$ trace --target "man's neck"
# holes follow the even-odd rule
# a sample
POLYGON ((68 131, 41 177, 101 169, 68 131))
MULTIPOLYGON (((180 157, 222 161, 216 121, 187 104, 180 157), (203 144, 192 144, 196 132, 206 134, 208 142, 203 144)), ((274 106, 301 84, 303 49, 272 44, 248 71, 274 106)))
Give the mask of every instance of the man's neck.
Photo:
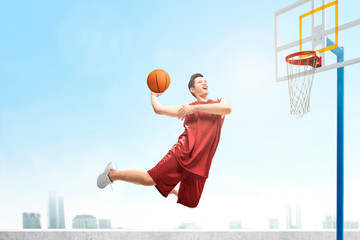
POLYGON ((197 101, 207 102, 208 100, 208 94, 204 94, 204 95, 197 96, 197 101))

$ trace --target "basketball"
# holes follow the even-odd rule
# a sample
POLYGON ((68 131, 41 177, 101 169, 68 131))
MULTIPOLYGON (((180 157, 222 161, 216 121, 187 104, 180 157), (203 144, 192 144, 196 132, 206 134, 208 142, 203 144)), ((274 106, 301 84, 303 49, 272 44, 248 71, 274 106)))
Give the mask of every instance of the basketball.
POLYGON ((156 69, 149 74, 147 78, 147 84, 150 90, 157 93, 161 93, 163 92, 169 87, 170 83, 170 79, 169 74, 165 71, 160 69, 156 69))

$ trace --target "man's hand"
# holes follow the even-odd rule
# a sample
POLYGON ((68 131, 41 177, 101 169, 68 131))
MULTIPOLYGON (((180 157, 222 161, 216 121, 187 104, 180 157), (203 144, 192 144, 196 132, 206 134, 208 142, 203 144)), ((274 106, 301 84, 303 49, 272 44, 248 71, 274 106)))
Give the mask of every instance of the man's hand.
POLYGON ((182 121, 185 117, 187 115, 191 114, 195 112, 195 107, 191 105, 187 104, 185 104, 181 106, 178 112, 178 119, 180 119, 182 121))
POLYGON ((153 96, 158 97, 162 95, 162 93, 156 93, 152 91, 149 92, 151 92, 151 96, 153 96))

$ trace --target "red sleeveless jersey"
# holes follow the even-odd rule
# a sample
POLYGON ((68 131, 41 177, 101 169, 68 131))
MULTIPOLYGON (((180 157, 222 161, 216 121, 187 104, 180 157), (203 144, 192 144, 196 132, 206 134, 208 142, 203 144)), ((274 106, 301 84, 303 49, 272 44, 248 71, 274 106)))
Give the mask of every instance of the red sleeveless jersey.
MULTIPOLYGON (((173 152, 181 166, 188 171, 206 178, 208 177, 209 172, 213 157, 217 148, 220 138, 221 129, 224 119, 219 115, 200 112, 196 112, 186 116, 184 122, 185 131, 180 136, 177 143, 172 148, 170 151, 173 152)), ((198 101, 196 102, 190 103, 190 105, 220 103, 221 99, 217 99, 216 101, 212 100, 205 102, 198 101)))

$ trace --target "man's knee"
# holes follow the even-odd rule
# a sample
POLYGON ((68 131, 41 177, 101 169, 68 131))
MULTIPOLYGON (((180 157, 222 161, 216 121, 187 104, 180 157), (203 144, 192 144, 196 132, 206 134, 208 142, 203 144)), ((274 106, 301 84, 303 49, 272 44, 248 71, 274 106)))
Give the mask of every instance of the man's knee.
POLYGON ((145 176, 144 174, 144 178, 143 182, 144 180, 144 185, 148 186, 152 186, 156 184, 155 183, 151 176, 146 172, 145 176))

